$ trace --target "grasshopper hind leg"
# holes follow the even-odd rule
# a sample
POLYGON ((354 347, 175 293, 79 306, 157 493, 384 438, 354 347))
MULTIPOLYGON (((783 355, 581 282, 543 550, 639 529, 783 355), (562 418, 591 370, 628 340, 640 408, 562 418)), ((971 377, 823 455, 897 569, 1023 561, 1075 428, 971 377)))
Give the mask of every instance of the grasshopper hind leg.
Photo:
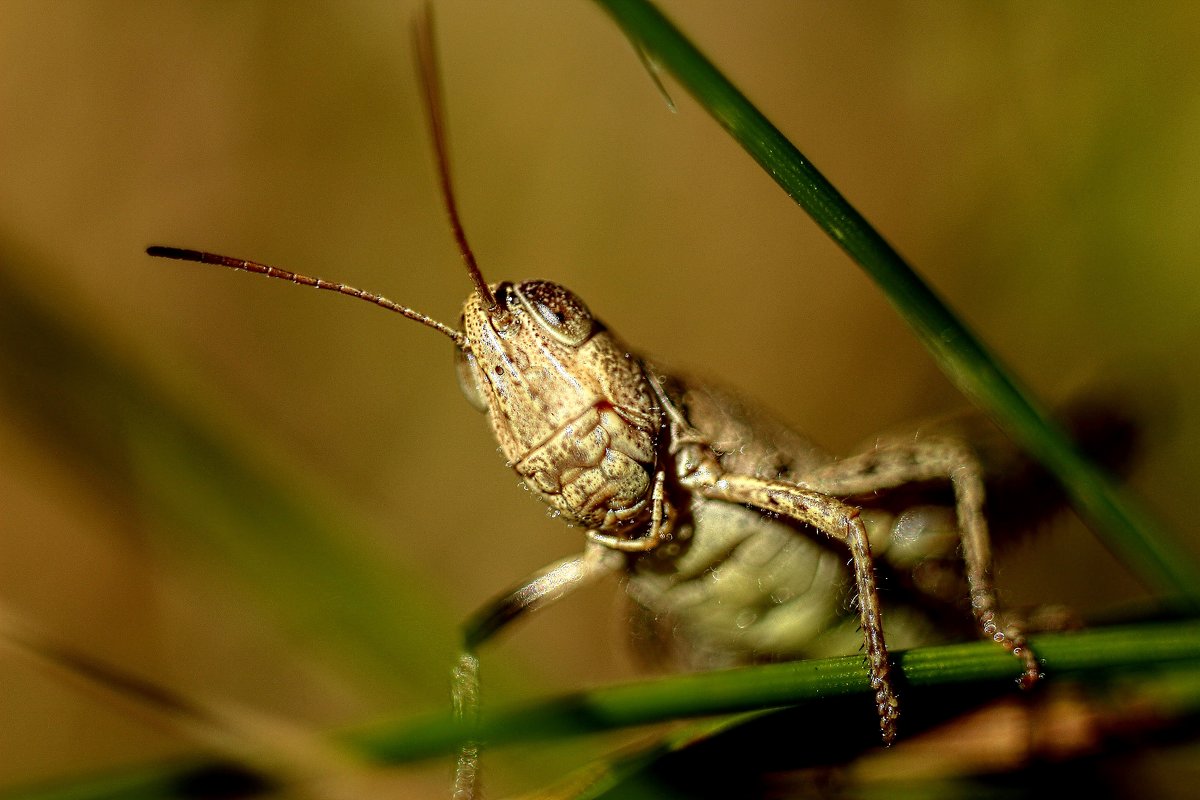
POLYGON ((996 642, 1021 660, 1024 670, 1019 682, 1027 689, 1041 678, 1040 666, 1015 618, 1007 627, 1001 627, 999 605, 992 575, 992 550, 984 509, 984 485, 980 465, 970 449, 955 438, 931 437, 878 442, 872 451, 833 462, 803 477, 799 484, 812 489, 841 497, 852 497, 930 480, 948 480, 953 489, 959 533, 972 613, 982 637, 996 642))

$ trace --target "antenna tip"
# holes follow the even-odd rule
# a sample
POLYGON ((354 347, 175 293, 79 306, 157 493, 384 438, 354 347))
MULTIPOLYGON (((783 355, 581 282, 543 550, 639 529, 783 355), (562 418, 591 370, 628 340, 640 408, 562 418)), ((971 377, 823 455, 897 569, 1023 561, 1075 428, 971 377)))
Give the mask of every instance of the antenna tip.
POLYGON ((191 249, 154 245, 146 248, 146 253, 153 257, 205 263, 225 263, 226 258, 191 249))

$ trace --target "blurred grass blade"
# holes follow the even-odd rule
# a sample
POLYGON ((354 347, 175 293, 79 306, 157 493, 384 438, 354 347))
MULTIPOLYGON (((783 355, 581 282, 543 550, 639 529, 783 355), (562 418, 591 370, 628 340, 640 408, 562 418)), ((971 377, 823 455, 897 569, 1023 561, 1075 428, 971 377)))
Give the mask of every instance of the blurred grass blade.
POLYGON ((73 307, 53 288, 55 302, 43 301, 16 281, 15 275, 53 274, 0 244, 4 285, 0 287, 0 397, 7 411, 52 448, 82 478, 79 482, 135 536, 152 535, 172 553, 203 557, 206 571, 232 578, 233 588, 246 598, 260 601, 297 642, 378 692, 384 687, 393 698, 421 699, 424 708, 438 705, 446 690, 448 666, 457 646, 447 598, 430 582, 368 548, 361 516, 280 464, 263 464, 252 433, 193 406, 206 398, 184 400, 150 380, 101 345, 99 338, 73 328, 56 309, 73 307))
POLYGON ((291 789, 295 794, 317 798, 348 796, 354 793, 363 771, 355 759, 324 737, 295 723, 232 704, 180 692, 106 663, 56 641, 0 604, 0 648, 13 652, 40 669, 126 711, 141 716, 231 760, 266 780, 291 789))
POLYGON ((657 64, 669 71, 762 167, 878 284, 953 382, 978 405, 988 411, 1008 434, 1056 475, 1071 496, 1076 508, 1093 522, 1104 543, 1136 573, 1166 594, 1169 603, 1192 612, 1200 610, 1200 569, 1189 555, 1139 509, 1134 501, 1101 470, 1088 461, 980 341, 830 182, 704 56, 688 39, 647 0, 595 0, 613 17, 635 46, 657 64))

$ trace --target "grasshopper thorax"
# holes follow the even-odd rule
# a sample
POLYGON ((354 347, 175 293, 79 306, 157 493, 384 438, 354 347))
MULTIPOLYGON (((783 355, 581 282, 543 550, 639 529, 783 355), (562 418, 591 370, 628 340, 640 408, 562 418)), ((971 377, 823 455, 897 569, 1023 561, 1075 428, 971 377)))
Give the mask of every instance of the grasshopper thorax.
POLYGON ((570 290, 547 281, 527 281, 516 284, 500 283, 489 287, 492 299, 476 291, 465 302, 460 327, 466 341, 459 360, 460 381, 469 400, 487 415, 505 458, 524 480, 527 487, 568 519, 597 530, 614 531, 646 520, 657 455, 661 412, 639 359, 602 325, 570 290))

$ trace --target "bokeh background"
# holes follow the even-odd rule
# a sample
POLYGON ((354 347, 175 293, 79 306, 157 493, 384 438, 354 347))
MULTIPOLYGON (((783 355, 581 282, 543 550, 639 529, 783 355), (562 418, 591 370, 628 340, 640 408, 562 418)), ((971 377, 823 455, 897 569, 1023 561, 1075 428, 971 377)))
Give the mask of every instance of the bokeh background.
MULTIPOLYGON (((7 2, 0 20, 0 600, 59 640, 165 686, 258 709, 314 729, 443 709, 457 621, 495 592, 581 545, 580 533, 548 518, 504 467, 483 421, 458 395, 448 343, 429 331, 362 304, 245 275, 146 258, 147 244, 173 244, 250 258, 372 289, 452 324, 468 288, 444 220, 412 69, 409 3, 7 2), (304 508, 339 534, 326 551, 291 537, 273 502, 304 508), (338 586, 356 563, 374 583, 338 586), (328 583, 305 578, 322 560, 332 564, 328 583)), ((1200 451, 1200 62, 1195 57, 1200 8, 1188 2, 1149 5, 716 2, 662 2, 668 13, 914 264, 1037 394, 1051 403, 1098 384, 1127 388, 1146 428, 1145 454, 1131 480, 1147 505, 1197 553, 1190 505, 1200 451)), ((735 385, 838 452, 909 419, 945 413, 964 404, 877 291, 680 89, 670 114, 618 29, 592 3, 437 2, 438 34, 459 200, 476 254, 490 279, 548 278, 571 287, 628 342, 674 366, 735 385)), ((13 787, 189 751, 191 742, 11 653, 0 658, 0 785, 13 787)), ((484 658, 495 702, 633 676, 615 585, 587 592, 523 626, 484 658)), ((1142 599, 1145 590, 1074 520, 1006 554, 999 581, 1015 602, 1063 602, 1099 614, 1142 599)), ((446 767, 437 764, 413 785, 440 792, 446 767)))

